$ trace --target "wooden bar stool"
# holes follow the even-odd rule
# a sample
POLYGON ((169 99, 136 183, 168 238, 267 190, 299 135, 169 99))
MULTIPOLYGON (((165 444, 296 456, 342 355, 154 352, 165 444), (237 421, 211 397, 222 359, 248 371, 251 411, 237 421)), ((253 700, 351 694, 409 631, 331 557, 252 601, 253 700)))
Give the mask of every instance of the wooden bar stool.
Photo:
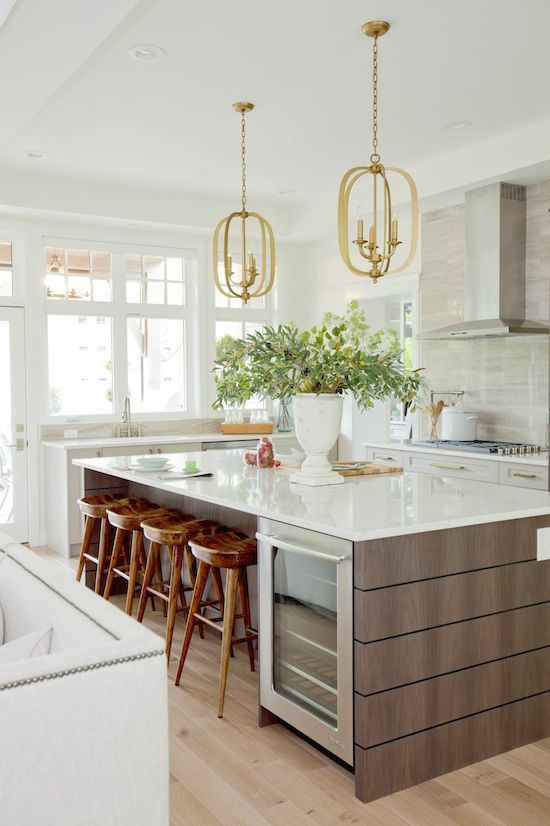
POLYGON ((257 547, 255 539, 250 538, 238 531, 227 531, 226 533, 204 538, 200 541, 190 540, 189 544, 194 557, 199 561, 192 601, 188 616, 175 684, 179 685, 181 675, 189 648, 193 630, 197 622, 204 623, 222 632, 222 641, 218 709, 218 716, 222 718, 229 663, 232 646, 243 642, 247 643, 251 671, 254 671, 254 657, 253 642, 258 636, 251 628, 251 621, 247 574, 246 568, 257 562, 257 547), (200 606, 209 571, 216 569, 227 569, 224 608, 220 623, 200 613, 200 606), (244 623, 244 637, 233 638, 235 619, 242 619, 244 623), (236 613, 237 588, 240 592, 241 613, 236 613))
POLYGON ((112 587, 115 577, 121 578, 127 581, 126 613, 131 616, 139 571, 144 571, 146 567, 146 558, 141 527, 141 521, 149 516, 173 513, 170 509, 160 507, 146 500, 135 499, 129 503, 107 509, 107 517, 110 524, 116 531, 103 598, 109 600, 112 587), (131 536, 131 547, 129 561, 124 553, 124 544, 128 536, 131 536), (119 560, 122 555, 123 559, 119 565, 119 560))
POLYGON ((102 494, 93 496, 83 497, 78 500, 80 511, 84 516, 85 522, 82 543, 76 575, 76 580, 80 581, 87 560, 97 566, 95 581, 95 593, 101 593, 104 569, 109 556, 109 541, 111 532, 107 516, 107 509, 118 505, 127 504, 131 501, 131 497, 123 497, 112 494, 102 494), (99 544, 97 557, 90 553, 90 546, 95 526, 99 524, 99 544))
MULTIPOLYGON (((150 542, 150 548, 143 580, 137 618, 140 623, 143 619, 148 596, 156 596, 168 604, 168 612, 166 630, 166 654, 169 662, 171 652, 173 633, 176 614, 179 610, 187 616, 189 612, 185 592, 193 589, 196 576, 196 564, 188 544, 191 539, 199 540, 227 529, 214 520, 196 520, 194 516, 176 512, 161 516, 148 516, 141 524, 144 535, 150 542), (161 546, 167 546, 170 562, 170 575, 168 580, 163 579, 160 564, 161 546), (186 560, 192 586, 185 586, 182 580, 182 574, 184 555, 186 560), (181 607, 177 608, 178 596, 181 607)), ((212 569, 212 578, 218 599, 202 602, 200 608, 216 606, 223 611, 223 591, 219 570, 212 569)))

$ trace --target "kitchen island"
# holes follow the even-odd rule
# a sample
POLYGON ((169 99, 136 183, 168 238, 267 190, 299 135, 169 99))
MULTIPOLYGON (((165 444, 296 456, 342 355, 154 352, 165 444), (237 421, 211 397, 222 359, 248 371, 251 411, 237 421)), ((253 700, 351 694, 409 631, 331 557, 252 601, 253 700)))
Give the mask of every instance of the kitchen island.
MULTIPOLYGON (((550 530, 550 493, 413 473, 348 478, 344 485, 312 489, 290 484, 290 469, 262 470, 243 466, 241 450, 186 454, 213 477, 176 479, 168 473, 131 471, 121 457, 75 460, 82 470, 83 492, 132 492, 203 518, 213 518, 251 533, 260 532, 259 562, 274 579, 282 552, 303 552, 309 566, 316 560, 325 568, 317 574, 303 562, 287 570, 316 582, 318 591, 328 590, 319 615, 319 627, 334 627, 334 682, 329 686, 335 706, 327 711, 318 699, 317 741, 355 768, 357 797, 371 800, 550 734, 550 567, 548 534, 550 530)), ((289 576, 282 599, 279 585, 276 606, 271 588, 260 585, 260 648, 262 673, 274 652, 273 629, 281 605, 299 606, 304 600, 289 576)), ((278 681, 261 677, 260 722, 265 724, 282 718, 312 736, 308 724, 315 716, 315 703, 306 709, 299 693, 293 706, 302 712, 302 718, 284 714, 268 702, 278 681)), ((315 677, 318 692, 331 679, 315 677)), ((173 455, 174 472, 181 467, 181 456, 173 455)))

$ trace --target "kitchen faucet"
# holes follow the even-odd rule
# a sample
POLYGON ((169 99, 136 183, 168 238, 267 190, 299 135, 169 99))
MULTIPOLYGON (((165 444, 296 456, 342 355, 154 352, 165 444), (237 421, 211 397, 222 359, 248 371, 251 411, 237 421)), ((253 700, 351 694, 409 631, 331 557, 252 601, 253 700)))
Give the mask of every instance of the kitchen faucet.
POLYGON ((132 437, 131 411, 131 400, 129 394, 125 394, 124 407, 123 413, 121 419, 122 422, 126 423, 127 427, 127 433, 128 437, 132 437))

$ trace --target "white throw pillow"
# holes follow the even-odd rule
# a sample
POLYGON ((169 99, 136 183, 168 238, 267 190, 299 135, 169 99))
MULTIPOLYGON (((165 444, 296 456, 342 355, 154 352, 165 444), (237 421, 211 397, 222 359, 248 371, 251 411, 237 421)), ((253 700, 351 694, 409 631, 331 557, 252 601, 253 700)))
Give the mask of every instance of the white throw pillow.
POLYGON ((4 621, 2 607, 0 603, 0 645, 2 645, 4 640, 4 621))
POLYGON ((37 630, 0 646, 0 665, 19 661, 50 654, 52 627, 37 630))

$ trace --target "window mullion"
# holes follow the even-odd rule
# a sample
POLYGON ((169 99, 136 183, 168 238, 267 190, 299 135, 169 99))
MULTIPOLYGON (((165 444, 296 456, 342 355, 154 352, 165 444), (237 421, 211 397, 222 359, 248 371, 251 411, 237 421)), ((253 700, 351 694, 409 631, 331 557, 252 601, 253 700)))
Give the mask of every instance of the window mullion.
POLYGON ((126 319, 128 308, 126 301, 126 262, 125 255, 121 253, 112 253, 113 300, 113 377, 114 413, 117 418, 121 415, 125 396, 128 391, 127 367, 126 319))

